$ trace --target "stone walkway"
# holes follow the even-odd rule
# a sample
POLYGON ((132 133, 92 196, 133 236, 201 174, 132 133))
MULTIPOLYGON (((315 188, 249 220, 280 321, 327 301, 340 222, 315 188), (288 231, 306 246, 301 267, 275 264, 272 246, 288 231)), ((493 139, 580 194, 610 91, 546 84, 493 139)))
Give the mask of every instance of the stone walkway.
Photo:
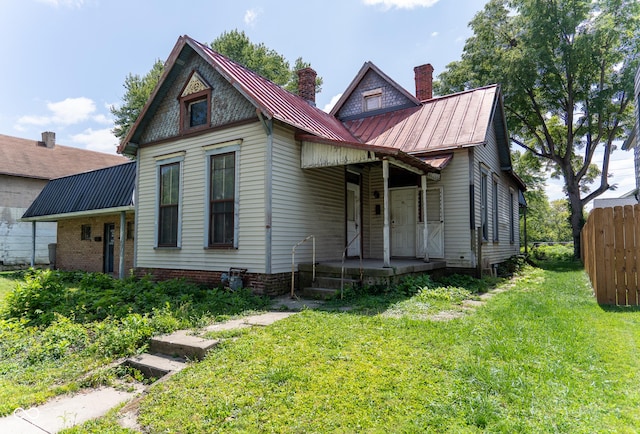
MULTIPOLYGON (((130 402, 123 408, 121 421, 125 427, 138 429, 136 418, 137 404, 147 388, 138 384, 132 391, 123 391, 110 387, 86 390, 73 395, 65 395, 54 398, 45 404, 27 409, 16 409, 13 414, 0 419, 0 433, 23 434, 33 434, 54 433, 105 415, 111 409, 125 402, 130 402)), ((211 325, 196 334, 192 331, 183 330, 153 338, 150 347, 155 349, 155 354, 143 354, 127 359, 124 363, 139 369, 150 376, 166 378, 185 367, 187 360, 202 359, 208 351, 215 347, 221 340, 201 338, 207 332, 238 329, 248 327, 267 326, 296 313, 299 309, 319 307, 318 301, 293 299, 284 296, 275 299, 272 308, 280 310, 245 317, 211 325)))

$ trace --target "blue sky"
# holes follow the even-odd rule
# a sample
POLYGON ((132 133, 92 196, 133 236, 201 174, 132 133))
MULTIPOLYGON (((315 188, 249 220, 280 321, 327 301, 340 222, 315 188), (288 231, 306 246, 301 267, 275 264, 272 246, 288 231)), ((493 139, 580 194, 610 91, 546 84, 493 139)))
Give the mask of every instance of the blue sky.
MULTIPOLYGON (((145 75, 156 59, 166 60, 179 35, 186 34, 204 43, 209 43, 223 32, 235 29, 244 31, 253 42, 261 42, 283 55, 293 63, 298 56, 310 63, 324 80, 323 90, 317 97, 317 106, 327 108, 348 85, 365 61, 371 61, 409 91, 414 92, 413 66, 431 62, 437 76, 450 61, 459 60, 466 38, 472 35, 467 25, 474 15, 483 8, 486 0, 270 0, 236 0, 232 1, 194 0, 187 2, 168 0, 0 0, 0 57, 3 61, 0 70, 0 134, 38 140, 42 131, 56 131, 56 143, 114 153, 117 140, 109 133, 113 125, 109 107, 119 103, 124 92, 123 83, 129 73, 145 75)), ((613 154, 612 169, 619 191, 607 193, 606 197, 613 197, 634 188, 632 154, 620 151, 613 154)), ((552 199, 563 197, 558 183, 550 182, 548 192, 552 199)))

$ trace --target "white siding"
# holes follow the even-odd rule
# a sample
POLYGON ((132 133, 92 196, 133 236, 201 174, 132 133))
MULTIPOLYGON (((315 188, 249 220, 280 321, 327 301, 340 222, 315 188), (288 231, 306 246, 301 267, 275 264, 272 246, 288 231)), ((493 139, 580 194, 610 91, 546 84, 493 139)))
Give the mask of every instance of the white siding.
POLYGON ((469 150, 460 150, 455 152, 452 161, 441 171, 441 180, 437 182, 428 181, 428 187, 442 187, 444 214, 444 255, 448 267, 470 268, 475 265, 475 257, 472 251, 470 223, 469 174, 469 150))
POLYGON ((136 267, 163 268, 218 271, 225 271, 232 267, 243 267, 254 273, 265 272, 265 223, 264 212, 266 134, 261 124, 257 122, 248 125, 235 127, 192 138, 141 148, 138 155, 139 162, 136 251, 136 267), (239 154, 239 232, 238 249, 204 249, 206 208, 205 203, 207 180, 204 146, 231 141, 242 139, 239 154), (154 249, 156 202, 156 157, 176 152, 185 152, 181 180, 182 240, 180 249, 154 249))
POLYGON ((481 145, 474 148, 475 161, 474 166, 474 183, 476 190, 475 196, 476 228, 480 225, 481 200, 480 195, 480 163, 485 164, 489 168, 488 189, 488 201, 489 219, 488 224, 489 232, 487 241, 482 244, 482 260, 485 265, 499 263, 514 255, 519 253, 518 212, 518 188, 509 175, 501 170, 494 128, 489 128, 486 145, 481 145), (514 190, 514 220, 516 227, 514 244, 510 240, 510 231, 509 200, 511 199, 509 187, 514 190), (494 179, 498 179, 498 197, 494 198, 492 185, 494 179), (498 241, 494 241, 494 220, 497 216, 498 220, 498 241), (494 215, 494 200, 498 200, 498 215, 494 215))
MULTIPOLYGON (((345 245, 345 191, 344 170, 342 166, 317 169, 301 169, 301 144, 294 141, 292 131, 274 127, 273 154, 273 194, 272 217, 272 273, 291 271, 291 250, 294 245, 309 235, 314 235, 316 239, 316 257, 318 261, 340 258, 345 245)), ((296 263, 311 261, 312 255, 310 242, 296 250, 296 263)))

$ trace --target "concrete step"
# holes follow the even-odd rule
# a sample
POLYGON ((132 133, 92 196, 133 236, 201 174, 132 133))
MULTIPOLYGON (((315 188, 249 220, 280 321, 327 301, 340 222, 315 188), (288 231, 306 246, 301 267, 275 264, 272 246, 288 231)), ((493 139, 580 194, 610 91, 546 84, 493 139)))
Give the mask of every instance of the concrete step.
POLYGON ((164 355, 143 353, 139 355, 126 359, 123 364, 139 370, 145 377, 158 379, 170 373, 182 370, 185 366, 185 360, 164 355))
POLYGON ((159 353, 171 356, 184 357, 192 360, 196 359, 200 360, 204 358, 207 352, 218 345, 220 340, 216 339, 212 340, 193 335, 187 330, 181 330, 171 334, 153 337, 150 341, 149 346, 150 353, 159 353))
POLYGON ((302 291, 303 298, 304 297, 320 300, 326 300, 331 298, 335 296, 335 294, 339 293, 339 289, 332 288, 310 287, 305 287, 302 291))
POLYGON ((342 279, 338 277, 333 277, 317 276, 316 280, 313 284, 314 287, 334 289, 340 289, 342 284, 345 288, 351 286, 355 286, 359 285, 359 281, 355 279, 347 278, 342 279))

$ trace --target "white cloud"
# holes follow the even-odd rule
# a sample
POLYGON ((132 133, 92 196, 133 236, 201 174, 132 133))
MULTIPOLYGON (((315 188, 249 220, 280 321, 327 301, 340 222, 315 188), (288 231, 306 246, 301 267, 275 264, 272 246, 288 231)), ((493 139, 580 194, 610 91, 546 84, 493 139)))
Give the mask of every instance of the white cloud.
POLYGON ((376 6, 381 5, 385 11, 393 8, 402 9, 412 9, 416 7, 424 7, 428 8, 436 4, 440 0, 362 0, 365 5, 372 6, 376 6))
POLYGON ((331 110, 338 101, 342 96, 344 94, 340 93, 332 97, 329 103, 326 104, 322 110, 327 113, 331 111, 331 110))
POLYGON ((257 21, 258 17, 262 12, 262 9, 258 9, 254 8, 246 11, 244 17, 244 23, 250 26, 254 26, 257 21))
POLYGON ((110 128, 95 130, 89 128, 78 134, 72 135, 71 138, 72 142, 82 146, 84 148, 95 151, 113 154, 116 154, 118 140, 112 133, 110 128))
POLYGON ((59 7, 80 8, 85 4, 85 0, 36 0, 43 4, 55 7, 59 7))
POLYGON ((432 32, 431 35, 433 37, 437 37, 439 34, 439 32, 435 31, 436 32, 432 32))
POLYGON ((87 120, 96 109, 95 103, 90 99, 83 96, 78 98, 68 98, 62 101, 56 102, 51 102, 47 103, 47 109, 52 113, 47 116, 35 116, 29 115, 23 116, 18 119, 18 125, 23 125, 27 124, 40 126, 52 124, 57 124, 72 125, 87 120))

